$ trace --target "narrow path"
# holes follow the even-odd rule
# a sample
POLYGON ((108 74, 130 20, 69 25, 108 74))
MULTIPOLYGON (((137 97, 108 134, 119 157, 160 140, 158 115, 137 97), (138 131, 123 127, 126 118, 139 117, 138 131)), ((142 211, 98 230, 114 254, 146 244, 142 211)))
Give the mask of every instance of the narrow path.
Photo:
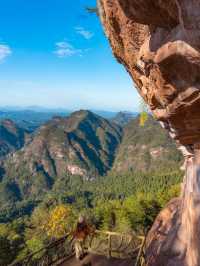
POLYGON ((73 258, 67 261, 61 265, 59 266, 85 266, 89 265, 94 266, 132 266, 134 265, 134 261, 130 259, 115 259, 113 258, 109 259, 103 256, 90 254, 81 261, 77 261, 76 258, 73 258))

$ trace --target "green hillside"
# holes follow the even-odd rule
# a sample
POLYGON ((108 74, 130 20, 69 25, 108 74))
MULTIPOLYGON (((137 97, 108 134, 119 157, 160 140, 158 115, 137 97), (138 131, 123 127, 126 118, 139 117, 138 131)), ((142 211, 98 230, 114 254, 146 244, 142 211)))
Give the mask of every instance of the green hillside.
MULTIPOLYGON (((111 169, 115 156, 116 151, 121 140, 122 133, 122 129, 118 126, 88 111, 79 111, 66 118, 56 117, 45 124, 33 135, 31 142, 26 145, 23 149, 11 155, 4 163, 4 173, 0 187, 1 195, 11 195, 6 200, 6 204, 10 201, 14 201, 22 199, 28 199, 36 197, 43 197, 43 193, 52 189, 56 180, 66 175, 78 175, 85 179, 93 179, 100 175, 104 175, 111 169)), ((4 202, 4 196, 0 196, 0 204, 4 202)))
POLYGON ((0 265, 7 265, 13 261, 21 258, 51 243, 52 239, 57 239, 73 228, 80 214, 85 215, 94 226, 101 230, 109 230, 119 232, 130 232, 135 231, 141 234, 151 226, 157 214, 170 199, 179 195, 181 182, 183 173, 179 169, 182 158, 176 150, 175 144, 170 140, 166 133, 151 116, 142 128, 139 124, 139 118, 134 118, 123 129, 118 125, 88 111, 77 111, 67 118, 56 117, 42 126, 34 133, 20 150, 10 154, 6 160, 2 160, 0 172, 0 265))
POLYGON ((117 113, 115 117, 111 119, 111 121, 123 127, 125 126, 138 115, 137 113, 125 112, 126 111, 117 113))
POLYGON ((125 126, 124 131, 124 135, 120 146, 114 163, 113 170, 119 173, 128 172, 126 171, 141 172, 158 171, 161 169, 168 171, 170 169, 178 168, 182 160, 182 156, 176 148, 175 144, 168 135, 166 131, 160 126, 158 122, 154 120, 150 115, 144 126, 140 126, 139 117, 132 120, 125 126))

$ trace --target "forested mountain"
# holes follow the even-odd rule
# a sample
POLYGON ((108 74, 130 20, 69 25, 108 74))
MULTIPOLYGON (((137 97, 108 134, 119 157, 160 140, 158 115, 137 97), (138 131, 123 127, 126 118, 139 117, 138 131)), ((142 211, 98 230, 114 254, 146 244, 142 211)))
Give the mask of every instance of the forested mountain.
MULTIPOLYGON (((79 111, 74 113, 70 116, 65 118, 60 117, 56 117, 45 124, 37 131, 33 137, 31 142, 27 144, 24 148, 10 156, 4 163, 4 173, 0 187, 2 194, 10 194, 11 196, 7 201, 12 200, 28 198, 41 195, 52 188, 56 180, 68 174, 81 176, 84 179, 93 179, 100 175, 104 175, 111 169, 115 156, 116 151, 121 140, 122 134, 122 128, 89 111, 79 111)), ((0 201, 3 200, 1 196, 0 201)))
MULTIPOLYGON (((33 132, 36 130, 45 123, 53 118, 53 117, 58 116, 64 117, 69 116, 72 112, 73 111, 62 109, 55 109, 43 108, 36 106, 31 106, 33 107, 28 107, 24 109, 22 108, 16 107, 12 108, 10 107, 4 108, 0 107, 0 121, 7 119, 11 120, 21 128, 23 128, 31 132, 33 132)), ((92 112, 106 119, 113 119, 116 115, 117 113, 115 112, 99 110, 94 110, 92 112)))
POLYGON ((141 126, 139 121, 139 117, 132 120, 125 126, 123 139, 118 151, 116 158, 114 163, 113 170, 120 173, 131 171, 137 172, 140 171, 144 172, 155 171, 166 169, 176 168, 180 164, 182 160, 182 156, 176 148, 174 141, 172 141, 165 130, 161 128, 161 127, 157 121, 155 121, 153 117, 149 115, 147 120, 143 126, 141 126))
POLYGON ((81 212, 87 216, 98 229, 111 230, 122 232, 129 232, 133 230, 140 232, 150 226, 159 211, 171 197, 178 196, 182 173, 177 169, 176 162, 181 162, 181 155, 175 150, 175 145, 155 120, 151 116, 142 127, 139 117, 133 119, 123 128, 114 122, 103 118, 89 111, 79 111, 73 113, 68 117, 55 117, 43 125, 36 131, 26 137, 27 132, 17 127, 12 121, 8 120, 1 122, 0 138, 9 143, 7 153, 11 153, 2 162, 0 166, 0 240, 6 247, 0 245, 0 261, 5 265, 43 247, 59 236, 63 236, 63 232, 72 228, 81 212), (7 254, 13 250, 12 256, 8 258, 7 254), (113 217, 116 217, 113 225, 113 217))
POLYGON ((7 119, 0 121, 0 160, 2 160, 7 155, 10 153, 15 151, 23 147, 26 141, 27 135, 28 137, 28 132, 25 130, 19 127, 12 121, 8 119, 7 119))
POLYGON ((123 127, 126 125, 139 114, 135 113, 127 112, 120 111, 122 112, 117 113, 115 117, 113 119, 112 117, 112 122, 113 122, 123 127))
POLYGON ((15 126, 13 122, 9 120, 2 122, 0 128, 0 133, 2 144, 0 150, 2 156, 10 152, 20 149, 8 157, 0 168, 0 189, 1 193, 0 202, 2 206, 19 200, 39 198, 45 193, 53 189, 55 185, 57 193, 61 184, 65 184, 67 176, 79 176, 85 180, 95 179, 99 176, 104 176, 109 171, 121 175, 129 173, 136 174, 140 172, 148 173, 154 171, 177 169, 177 163, 181 163, 182 157, 176 149, 175 145, 156 121, 150 115, 144 126, 140 126, 139 117, 132 119, 124 128, 89 111, 81 111, 73 112, 69 117, 55 117, 38 129, 29 139, 29 140, 23 148, 27 132, 15 126))

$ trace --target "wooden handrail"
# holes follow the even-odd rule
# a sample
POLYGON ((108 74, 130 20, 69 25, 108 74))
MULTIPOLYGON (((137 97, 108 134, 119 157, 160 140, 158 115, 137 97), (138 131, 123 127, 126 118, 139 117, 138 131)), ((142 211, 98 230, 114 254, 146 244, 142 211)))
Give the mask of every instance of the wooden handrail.
MULTIPOLYGON (((107 240, 106 241, 107 245, 106 243, 107 248, 106 247, 105 251, 107 250, 107 257, 111 257, 114 252, 115 255, 118 251, 122 255, 124 251, 126 255, 126 249, 131 247, 130 246, 131 242, 136 240, 141 242, 138 246, 135 243, 135 249, 134 247, 130 254, 135 254, 136 252, 136 255, 131 255, 136 259, 136 263, 135 266, 139 266, 140 260, 143 255, 143 253, 145 242, 145 237, 143 236, 137 236, 136 233, 120 233, 116 232, 108 231, 95 230, 91 240, 89 246, 94 253, 96 252, 92 248, 92 242, 95 237, 95 235, 105 235, 107 240), (121 237, 121 241, 123 242, 123 239, 129 239, 128 242, 121 243, 119 247, 120 247, 120 250, 115 249, 118 247, 112 245, 112 239, 114 236, 119 237, 121 237)), ((60 247, 62 251, 65 241, 69 239, 69 244, 68 242, 70 252, 72 252, 71 248, 72 246, 73 236, 70 240, 71 235, 73 234, 69 233, 67 235, 51 243, 45 247, 35 252, 30 254, 23 259, 14 263, 10 264, 10 266, 33 265, 28 263, 31 263, 38 254, 43 254, 39 260, 45 259, 44 258, 44 257, 49 255, 48 252, 52 249, 57 248, 56 252, 60 247)), ((67 261, 67 257, 66 255, 68 254, 63 254, 62 258, 58 256, 57 261, 60 259, 65 258, 67 261)), ((97 248, 96 253, 98 254, 97 249, 101 246, 101 242, 99 242, 99 246, 95 248, 97 248)), ((69 254, 68 255, 69 256, 73 253, 69 254)), ((129 254, 128 252, 127 255, 129 254)), ((56 262, 55 260, 54 263, 56 262)), ((38 264, 33 264, 36 265, 38 264)))
POLYGON ((31 253, 24 258, 20 260, 9 265, 10 266, 20 266, 24 264, 22 263, 26 260, 29 261, 38 254, 39 254, 46 251, 50 250, 50 249, 55 247, 59 245, 61 243, 65 242, 65 240, 67 240, 70 236, 69 232, 68 234, 61 238, 40 249, 35 252, 31 253))
POLYGON ((144 237, 139 251, 135 264, 135 266, 139 266, 141 264, 140 261, 143 257, 144 253, 143 255, 146 240, 146 238, 144 237))
POLYGON ((100 230, 95 230, 94 232, 108 235, 119 236, 123 236, 121 235, 126 236, 134 237, 132 236, 134 236, 139 239, 143 240, 144 238, 144 236, 138 236, 135 232, 131 233, 123 233, 122 231, 122 233, 110 231, 100 230))

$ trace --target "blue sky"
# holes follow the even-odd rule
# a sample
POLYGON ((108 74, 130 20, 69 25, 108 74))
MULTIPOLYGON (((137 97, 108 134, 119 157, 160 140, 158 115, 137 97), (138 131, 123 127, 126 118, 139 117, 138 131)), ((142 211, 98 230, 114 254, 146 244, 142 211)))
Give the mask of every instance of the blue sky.
POLYGON ((139 99, 137 92, 133 87, 133 83, 123 67, 117 63, 113 56, 98 19, 95 14, 88 14, 85 10, 85 6, 95 6, 95 0, 4 0, 0 0, 1 5, 0 12, 0 100, 0 106, 26 106, 35 105, 55 108, 78 109, 82 108, 86 109, 123 110, 137 110, 139 99))

